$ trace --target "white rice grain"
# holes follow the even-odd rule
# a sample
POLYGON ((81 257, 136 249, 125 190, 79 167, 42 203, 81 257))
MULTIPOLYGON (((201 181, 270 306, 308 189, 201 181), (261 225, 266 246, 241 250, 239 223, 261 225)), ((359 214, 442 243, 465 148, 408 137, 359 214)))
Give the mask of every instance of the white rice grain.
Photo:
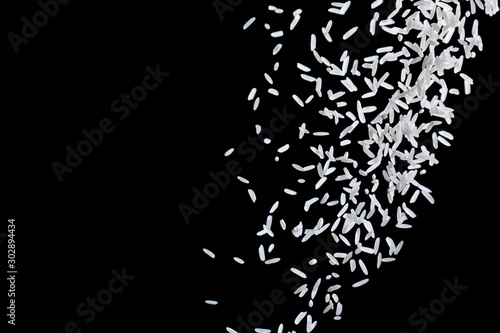
POLYGON ((255 204, 256 201, 256 197, 255 192, 251 189, 249 189, 247 190, 249 195, 251 199, 255 204))
POLYGON ((359 287, 367 283, 370 280, 367 278, 362 280, 361 280, 353 284, 352 287, 355 288, 359 287))
POLYGON ((256 19, 256 17, 254 17, 250 18, 245 24, 244 23, 243 30, 246 30, 256 19))
POLYGON ((295 28, 299 21, 301 17, 300 15, 295 15, 293 20, 292 21, 290 25, 290 30, 293 30, 295 28))
POLYGON ((247 99, 249 100, 247 101, 253 100, 256 94, 257 90, 256 88, 252 88, 249 94, 247 99))
POLYGON ((260 100, 260 97, 257 97, 255 100, 253 105, 253 109, 254 111, 258 108, 260 100))
POLYGON ((304 107, 304 103, 297 95, 293 94, 292 96, 295 101, 296 101, 299 106, 304 107))
POLYGON ((244 260, 238 257, 233 257, 234 261, 235 261, 240 264, 244 264, 245 263, 244 260))
POLYGON ((268 92, 273 95, 275 96, 279 96, 279 92, 275 89, 274 88, 270 88, 269 90, 268 88, 268 92))
POLYGON ((239 176, 237 176, 237 179, 246 184, 249 184, 249 181, 243 177, 239 176))
POLYGON ((259 257, 261 261, 265 261, 266 260, 264 246, 261 244, 258 249, 258 251, 259 257))
POLYGON ((269 74, 265 73, 264 72, 264 76, 266 80, 269 84, 273 85, 273 81, 269 74))
POLYGON ((272 54, 275 55, 281 50, 282 46, 281 42, 280 44, 279 42, 274 48, 272 54))
POLYGON ((310 68, 300 63, 297 63, 297 68, 298 68, 303 71, 306 72, 310 72, 311 70, 310 68))
POLYGON ((205 248, 203 248, 203 250, 207 255, 213 259, 214 257, 215 259, 215 254, 211 251, 205 248))
POLYGON ((344 39, 342 40, 345 40, 352 36, 358 29, 358 26, 356 26, 352 28, 345 33, 342 38, 344 39))
POLYGON ((318 278, 318 279, 314 285, 311 293, 311 299, 314 299, 316 295, 322 280, 320 279, 322 278, 318 278))
POLYGON ((298 325, 307 314, 307 313, 305 310, 304 312, 300 312, 296 317, 293 324, 298 325))
POLYGON ((272 32, 271 35, 274 38, 282 37, 284 35, 283 31, 274 31, 276 32, 272 32))
POLYGON ((297 269, 292 267, 292 268, 289 269, 295 274, 304 279, 308 278, 307 277, 307 275, 303 272, 297 269))
POLYGON ((280 259, 278 256, 277 258, 273 258, 265 261, 266 266, 267 265, 276 263, 280 261, 280 259))
POLYGON ((310 50, 313 51, 316 49, 316 36, 313 34, 311 34, 310 43, 310 50))

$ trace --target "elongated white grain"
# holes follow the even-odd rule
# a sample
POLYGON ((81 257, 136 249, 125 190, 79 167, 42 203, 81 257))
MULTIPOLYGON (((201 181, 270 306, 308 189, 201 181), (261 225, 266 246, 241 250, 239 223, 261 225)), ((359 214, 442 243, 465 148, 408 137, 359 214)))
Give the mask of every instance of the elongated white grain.
POLYGON ((259 257, 261 261, 265 261, 266 259, 265 253, 264 246, 261 244, 258 249, 258 251, 259 257))
POLYGON ((211 251, 205 248, 203 248, 203 252, 205 252, 209 257, 214 258, 215 258, 215 254, 211 251))
POLYGON ((271 214, 275 212, 279 205, 279 201, 276 201, 271 208, 269 212, 271 214))
POLYGON ((368 275, 368 271, 366 267, 366 266, 362 260, 363 259, 359 259, 358 262, 359 265, 361 269, 365 275, 368 275))
POLYGON ((352 287, 355 288, 359 287, 367 283, 370 280, 367 278, 362 280, 361 280, 353 284, 352 287))
POLYGON ((318 278, 316 282, 313 287, 311 294, 311 299, 314 299, 316 295, 322 280, 320 279, 322 278, 318 278))
POLYGON ((276 257, 278 258, 274 258, 266 260, 265 263, 267 265, 276 263, 280 261, 280 258, 276 257))
POLYGON ((256 328, 254 329, 256 333, 270 333, 273 332, 269 329, 260 328, 256 328))
POLYGON ((211 305, 217 305, 218 303, 217 301, 211 300, 205 300, 205 303, 211 305))
POLYGON ((281 50, 283 45, 280 43, 278 43, 274 48, 272 54, 275 55, 281 50))
POLYGON ((305 72, 310 72, 311 70, 310 68, 300 63, 297 63, 297 68, 305 72))
POLYGON ((254 99, 254 98, 256 94, 257 90, 256 88, 252 88, 248 96, 248 99, 249 101, 254 99))
POLYGON ((342 313, 343 307, 342 303, 340 302, 338 302, 337 305, 335 314, 338 316, 342 313))
POLYGON ((310 50, 313 51, 316 49, 316 38, 315 34, 311 34, 310 43, 310 50))
POLYGON ((301 17, 300 15, 295 15, 293 20, 292 21, 290 25, 290 30, 293 30, 295 28, 299 21, 301 17))
POLYGON ((271 253, 273 250, 275 246, 273 242, 268 248, 268 252, 271 253))
POLYGON ((385 53, 389 52, 393 50, 393 46, 385 46, 387 47, 382 47, 377 49, 376 52, 379 53, 385 53))
POLYGON ((298 325, 307 314, 307 311, 302 311, 304 312, 300 312, 296 317, 293 324, 298 325))
POLYGON ((249 189, 247 190, 249 195, 251 199, 255 204, 256 201, 256 196, 255 192, 251 189, 249 189))
POLYGON ((295 101, 296 101, 299 106, 304 107, 304 103, 297 95, 293 94, 292 96, 295 101))
POLYGON ((374 35, 376 31, 376 24, 379 18, 379 12, 375 12, 375 13, 371 21, 370 20, 370 25, 369 30, 371 35, 374 35))
POLYGON ((253 17, 250 19, 244 24, 243 29, 244 30, 246 30, 256 19, 256 17, 253 17))
POLYGON ((353 272, 355 271, 356 267, 357 267, 356 262, 354 259, 350 259, 349 261, 350 267, 350 271, 353 272))
POLYGON ((239 176, 237 176, 237 179, 246 184, 249 184, 249 182, 246 178, 239 176))
POLYGON ((273 81, 269 74, 265 73, 264 72, 264 76, 266 80, 267 82, 268 80, 268 83, 272 85, 273 83, 273 81))
POLYGON ((233 148, 231 148, 227 150, 224 154, 225 157, 226 155, 226 157, 230 155, 234 152, 235 149, 233 148))
POLYGON ((269 91, 268 92, 273 95, 278 96, 279 94, 278 90, 274 89, 275 88, 271 88, 267 90, 269 91))
POLYGON ((344 39, 342 40, 345 40, 352 36, 358 29, 358 27, 356 26, 352 28, 345 33, 342 38, 344 39))
POLYGON ((274 32, 273 33, 272 31, 271 36, 275 38, 282 37, 284 35, 283 31, 276 31, 274 32))
POLYGON ((258 108, 260 100, 260 97, 257 97, 255 100, 253 105, 253 109, 254 111, 258 108))
POLYGON ((373 9, 379 6, 383 3, 383 0, 377 0, 371 3, 371 9, 373 9))
POLYGON ((304 279, 308 278, 307 277, 307 275, 303 272, 297 269, 292 267, 292 268, 289 269, 295 274, 304 279))
POLYGON ((340 284, 336 284, 336 285, 331 286, 326 290, 331 293, 332 292, 337 290, 341 288, 341 285, 340 284))

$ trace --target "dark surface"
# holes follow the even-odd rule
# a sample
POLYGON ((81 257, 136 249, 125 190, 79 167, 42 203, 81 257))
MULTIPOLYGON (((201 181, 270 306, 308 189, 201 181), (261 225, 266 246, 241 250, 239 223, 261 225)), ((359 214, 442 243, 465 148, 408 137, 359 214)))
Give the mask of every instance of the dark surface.
MULTIPOLYGON (((75 321, 83 332, 168 330, 181 323, 185 332, 224 332, 225 326, 238 327, 237 317, 246 318, 257 309, 254 301, 264 302, 278 289, 286 299, 260 327, 276 330, 280 322, 286 322, 285 333, 298 313, 307 309, 307 296, 301 300, 290 292, 294 284, 282 278, 290 265, 300 265, 318 244, 301 244, 279 231, 279 217, 274 219, 276 254, 283 262, 270 267, 260 264, 256 251, 262 239, 255 237, 275 200, 284 199, 279 209, 290 218, 289 229, 306 216, 302 208, 304 197, 294 201, 282 193, 283 187, 294 187, 296 178, 282 172, 285 167, 301 158, 291 153, 274 163, 275 150, 287 142, 297 142, 297 127, 306 122, 322 124, 316 113, 322 105, 317 99, 311 103, 311 110, 300 109, 290 96, 305 87, 295 73, 283 74, 296 62, 315 63, 308 50, 309 28, 316 27, 318 39, 325 46, 319 30, 331 18, 335 19, 331 34, 340 36, 356 22, 369 22, 369 13, 340 18, 312 5, 292 6, 281 1, 272 3, 290 13, 273 22, 264 5, 243 1, 220 20, 210 1, 163 6, 154 2, 119 3, 108 7, 98 2, 72 2, 61 6, 59 13, 15 54, 7 38, 4 39, 5 66, 4 149, 4 219, 16 218, 17 273, 17 331, 62 332, 67 322, 75 321), (232 177, 228 186, 187 225, 179 212, 179 203, 191 204, 193 187, 201 189, 210 179, 209 173, 224 170, 229 160, 237 160, 244 176, 252 180, 258 204, 251 204, 246 185, 232 177), (285 107, 298 117, 250 162, 236 152, 227 159, 222 154, 254 134, 254 124, 268 125, 272 108, 285 107), (59 183, 50 163, 64 161, 66 144, 74 148, 83 137, 82 130, 96 128, 104 117, 112 120, 115 129, 59 183), (110 109, 113 101, 143 81, 146 66, 157 67, 171 74, 122 120, 110 109), (88 323, 75 311, 78 305, 108 286, 113 271, 123 269, 136 278, 88 323), (291 21, 290 12, 298 8, 318 15, 304 16, 296 29, 296 41, 287 35, 280 40, 285 46, 275 58, 270 52, 278 40, 267 37, 261 17, 268 16, 270 25, 291 21), (284 88, 279 99, 265 93, 264 71, 272 75, 275 60, 281 63, 276 86, 284 88), (260 90, 261 107, 254 113, 246 96, 254 85, 260 90), (245 33, 241 26, 253 15, 259 18, 245 33), (218 254, 212 261, 201 250, 206 247, 218 254), (246 265, 240 266, 231 259, 235 255, 246 259, 246 265), (206 298, 220 301, 216 307, 204 304, 206 298)), ((332 314, 321 316, 324 293, 318 293, 312 317, 320 323, 313 332, 418 331, 408 322, 410 315, 440 296, 446 279, 468 286, 466 290, 426 327, 426 332, 458 331, 467 324, 483 329, 495 319, 490 303, 495 300, 496 222, 498 92, 493 94, 455 130, 452 147, 440 147, 436 155, 440 162, 420 180, 432 189, 436 204, 431 206, 422 196, 412 208, 417 214, 412 230, 398 231, 395 238, 406 240, 396 262, 384 264, 378 272, 370 261, 370 283, 355 291, 343 285, 341 296, 345 307, 341 321, 332 321, 332 314)), ((498 16, 492 18, 480 15, 480 33, 486 48, 474 59, 469 59, 463 69, 473 78, 492 76, 495 81, 500 80, 496 49, 498 16)), ((20 31, 23 16, 29 17, 40 9, 36 1, 22 1, 4 12, 4 34, 20 31)), ((368 46, 359 59, 387 44, 379 39, 368 46)), ((330 268, 324 262, 309 282, 327 274, 330 268)), ((340 56, 341 50, 333 44, 332 58, 340 56)), ((462 91, 461 78, 452 81, 462 91)), ((311 211, 316 221, 323 211, 311 211)), ((321 136, 310 144, 323 143, 321 136)), ((449 100, 460 102, 464 95, 449 100)))

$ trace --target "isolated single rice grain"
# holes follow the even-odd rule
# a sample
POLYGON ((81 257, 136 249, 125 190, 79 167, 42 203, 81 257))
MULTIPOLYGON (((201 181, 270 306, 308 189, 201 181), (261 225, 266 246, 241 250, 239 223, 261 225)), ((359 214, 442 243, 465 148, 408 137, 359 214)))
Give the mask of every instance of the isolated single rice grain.
POLYGON ((254 202, 255 204, 256 200, 256 196, 255 192, 251 189, 249 189, 247 190, 250 197, 253 203, 254 202))
POLYGON ((295 268, 291 268, 290 270, 295 274, 304 279, 308 278, 307 277, 305 273, 295 268))
POLYGON ((359 287, 367 283, 370 280, 367 278, 362 280, 361 280, 353 284, 352 287, 355 288, 359 287))
POLYGON ((352 36, 358 29, 357 25, 356 27, 354 27, 349 30, 344 34, 342 38, 345 40, 352 36))
POLYGON ((239 176, 237 176, 237 179, 246 184, 249 184, 249 182, 246 178, 239 176))
POLYGON ((253 17, 250 19, 244 24, 243 29, 244 30, 246 30, 256 19, 256 17, 253 17))
POLYGON ((215 254, 211 251, 205 248, 203 248, 203 252, 207 254, 209 257, 214 258, 215 258, 215 254))
POLYGON ((259 328, 255 328, 255 332, 258 333, 271 333, 271 330, 269 329, 259 328))
POLYGON ((281 259, 277 257, 278 258, 274 258, 266 260, 265 263, 267 265, 276 263, 280 261, 281 259))
POLYGON ((245 263, 244 260, 238 257, 234 257, 233 259, 235 259, 233 260, 240 264, 244 264, 245 263))
POLYGON ((296 317, 294 321, 295 325, 298 325, 307 314, 307 312, 305 311, 301 312, 300 312, 296 317))

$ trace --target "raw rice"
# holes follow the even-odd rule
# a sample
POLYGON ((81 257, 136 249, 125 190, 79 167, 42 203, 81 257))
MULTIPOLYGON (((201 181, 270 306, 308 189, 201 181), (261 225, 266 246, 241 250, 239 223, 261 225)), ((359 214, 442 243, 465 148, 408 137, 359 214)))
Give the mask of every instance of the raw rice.
POLYGON ((203 248, 203 252, 205 252, 209 257, 214 258, 215 258, 215 254, 211 251, 205 248, 203 248))

